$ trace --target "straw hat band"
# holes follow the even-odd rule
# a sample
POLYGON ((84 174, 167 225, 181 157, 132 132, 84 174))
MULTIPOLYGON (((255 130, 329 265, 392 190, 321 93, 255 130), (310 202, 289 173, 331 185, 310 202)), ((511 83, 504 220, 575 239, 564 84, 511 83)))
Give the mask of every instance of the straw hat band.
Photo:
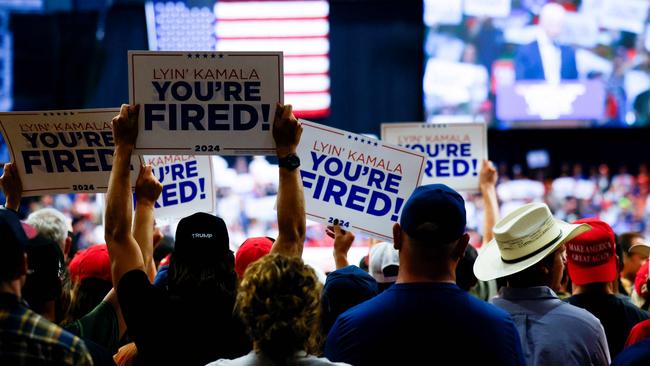
POLYGON ((501 258, 502 262, 510 264, 520 262, 530 258, 542 252, 556 243, 562 238, 562 232, 560 229, 560 232, 557 237, 556 237, 551 241, 538 249, 528 254, 518 258, 512 259, 509 260, 502 257, 501 258))
POLYGON ((519 229, 515 227, 510 228, 510 233, 499 233, 495 231, 495 238, 504 261, 513 261, 524 260, 521 258, 528 258, 531 253, 537 253, 557 241, 557 238, 562 236, 562 231, 555 221, 550 215, 540 223, 542 224, 532 228, 528 224, 522 225, 519 229), (520 233, 526 230, 526 234, 520 233))

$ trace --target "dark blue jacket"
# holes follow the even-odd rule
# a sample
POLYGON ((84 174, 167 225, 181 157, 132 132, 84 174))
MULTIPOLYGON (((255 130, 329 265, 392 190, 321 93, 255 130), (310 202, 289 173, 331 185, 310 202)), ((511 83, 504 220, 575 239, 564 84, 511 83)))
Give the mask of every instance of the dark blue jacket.
MULTIPOLYGON (((544 80, 545 78, 542 60, 537 41, 519 47, 514 60, 516 76, 516 80, 544 80)), ((561 80, 574 80, 578 78, 578 73, 576 63, 575 51, 570 46, 560 45, 561 59, 561 80)))

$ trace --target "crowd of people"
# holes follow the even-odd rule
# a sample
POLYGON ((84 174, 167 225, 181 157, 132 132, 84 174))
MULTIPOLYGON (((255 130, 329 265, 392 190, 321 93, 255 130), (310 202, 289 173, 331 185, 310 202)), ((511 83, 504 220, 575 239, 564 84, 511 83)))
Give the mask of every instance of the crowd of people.
MULTIPOLYGON (((0 213, 0 365, 148 365, 153 364, 216 365, 382 365, 434 363, 520 365, 637 365, 650 361, 650 294, 647 283, 650 246, 638 231, 616 235, 613 226, 584 210, 563 211, 562 220, 556 216, 570 197, 557 197, 543 189, 540 199, 500 208, 498 201, 517 189, 502 188, 518 179, 507 180, 490 161, 484 161, 480 173, 480 195, 465 197, 444 184, 421 185, 409 196, 393 229, 393 243, 369 241, 369 255, 356 265, 347 258, 356 236, 335 223, 322 231, 332 242, 332 269, 323 281, 315 270, 301 259, 309 239, 302 182, 296 165, 277 167, 276 235, 248 236, 234 252, 232 248, 232 228, 222 217, 197 212, 180 220, 175 228, 172 249, 155 222, 155 203, 163 189, 149 166, 142 166, 132 193, 130 162, 137 136, 138 107, 125 105, 112 122, 115 144, 114 159, 105 200, 105 218, 102 226, 105 243, 72 252, 78 231, 59 210, 44 207, 34 210, 23 221, 22 181, 13 162, 6 164, 0 184, 7 200, 0 213), (471 246, 469 201, 481 206, 481 242, 471 246)), ((279 160, 295 155, 302 129, 289 106, 278 106, 272 131, 279 160)), ((594 181, 595 195, 639 194, 637 190, 619 190, 626 180, 618 176, 604 183, 594 181)), ((584 191, 583 179, 575 176, 571 196, 584 191)))
MULTIPOLYGON (((616 233, 639 232, 650 239, 650 207, 647 203, 650 196, 650 176, 646 166, 630 167, 623 165, 615 167, 604 164, 588 167, 581 164, 564 164, 556 171, 549 169, 527 169, 524 165, 497 163, 498 174, 497 189, 500 215, 503 216, 522 204, 533 202, 543 202, 549 205, 555 217, 568 221, 588 217, 600 218, 611 226, 616 233)), ((235 251, 249 237, 267 236, 276 237, 278 231, 274 208, 278 187, 278 166, 269 162, 265 157, 258 156, 248 161, 242 157, 235 159, 230 165, 223 157, 213 156, 213 181, 215 185, 217 214, 226 222, 230 236, 230 248, 235 251)), ((103 195, 83 194, 63 194, 24 198, 19 214, 25 216, 42 208, 51 207, 63 213, 73 229, 71 255, 91 245, 104 242, 102 217, 104 201, 103 195)), ((470 243, 478 249, 481 245, 484 211, 481 195, 461 192, 465 200, 467 215, 467 228, 471 236, 470 243)), ((308 220, 305 246, 311 259, 311 248, 331 247, 334 240, 325 234, 325 227, 319 223, 308 220)), ((163 247, 168 248, 172 242, 177 222, 160 220, 156 222, 165 238, 163 247)), ((358 257, 370 244, 370 239, 363 235, 358 235, 353 245, 353 256, 358 257)), ((319 270, 327 272, 335 268, 329 260, 309 261, 319 270)), ((314 255, 321 255, 318 250, 314 255)))

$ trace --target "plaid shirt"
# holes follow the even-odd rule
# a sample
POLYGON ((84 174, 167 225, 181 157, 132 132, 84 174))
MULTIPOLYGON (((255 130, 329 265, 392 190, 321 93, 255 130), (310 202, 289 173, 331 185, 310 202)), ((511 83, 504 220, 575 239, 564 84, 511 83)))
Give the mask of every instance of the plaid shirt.
POLYGON ((14 295, 6 293, 0 293, 0 365, 92 365, 92 360, 82 340, 27 308, 14 295))

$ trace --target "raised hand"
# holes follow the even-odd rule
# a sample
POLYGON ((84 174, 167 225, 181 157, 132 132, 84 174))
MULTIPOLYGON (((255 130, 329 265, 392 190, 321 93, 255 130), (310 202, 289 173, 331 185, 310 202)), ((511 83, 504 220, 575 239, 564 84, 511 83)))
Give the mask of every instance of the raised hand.
POLYGON ((334 239, 334 250, 333 252, 337 270, 348 265, 347 256, 349 250, 353 243, 355 239, 354 234, 349 231, 346 231, 340 228, 337 221, 335 221, 335 225, 328 226, 326 231, 327 235, 334 239))
POLYGON ((131 106, 127 104, 122 104, 119 115, 113 118, 112 121, 113 134, 116 147, 120 146, 127 147, 134 147, 138 133, 138 127, 139 105, 131 106))
POLYGON ((496 185, 498 178, 498 174, 493 164, 490 160, 483 160, 483 161, 480 173, 479 178, 480 185, 482 189, 485 188, 497 186, 496 185))
POLYGON ((142 165, 136 183, 135 191, 137 203, 147 203, 153 205, 160 195, 162 191, 162 185, 153 174, 151 165, 142 165))
POLYGON ((17 211, 19 207, 22 194, 23 187, 21 178, 20 178, 16 164, 12 162, 4 164, 4 170, 3 174, 0 178, 0 186, 1 186, 6 198, 6 202, 5 207, 12 210, 17 211))
POLYGON ((299 122, 293 114, 291 105, 282 105, 278 103, 277 105, 272 132, 276 145, 276 152, 278 157, 283 157, 290 154, 295 153, 297 147, 299 143, 302 132, 302 127, 299 122))

